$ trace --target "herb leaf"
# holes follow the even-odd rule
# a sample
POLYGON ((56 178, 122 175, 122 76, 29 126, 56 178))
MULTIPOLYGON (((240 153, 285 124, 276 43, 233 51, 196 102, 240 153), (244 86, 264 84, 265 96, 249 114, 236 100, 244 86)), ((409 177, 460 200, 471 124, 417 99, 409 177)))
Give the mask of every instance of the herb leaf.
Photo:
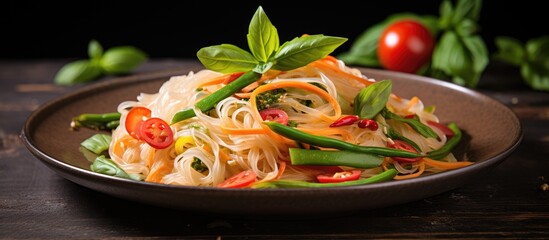
POLYGON ((405 118, 395 114, 385 108, 384 111, 381 112, 383 116, 387 119, 392 119, 401 122, 406 123, 411 127, 417 132, 423 136, 427 138, 438 138, 438 135, 428 126, 424 124, 417 118, 405 118))
POLYGON ((202 48, 197 52, 197 56, 202 64, 208 69, 224 73, 240 72, 244 71, 248 71, 256 66, 258 62, 253 55, 246 51, 234 45, 230 44, 221 44, 202 48))
POLYGON ((253 17, 250 23, 249 28, 249 32, 247 35, 248 44, 251 52, 256 59, 260 62, 267 62, 272 54, 278 49, 279 45, 279 38, 277 30, 273 25, 261 7, 259 7, 253 17))
POLYGON ((373 119, 379 112, 385 108, 388 100, 391 93, 392 83, 390 80, 382 80, 362 89, 356 96, 354 100, 354 113, 362 119, 373 119))
POLYGON ((119 46, 107 50, 102 57, 100 63, 103 70, 108 74, 125 74, 129 72, 136 67, 147 60, 147 55, 141 50, 131 46, 119 46))
POLYGON ((78 60, 73 62, 72 62, 65 65, 58 71, 54 79, 54 83, 61 85, 71 85, 77 83, 82 83, 90 81, 102 75, 102 71, 100 66, 89 60, 78 60))
POLYGON ((347 38, 336 37, 320 35, 306 35, 308 36, 303 36, 284 43, 276 54, 273 60, 274 62, 273 69, 287 71, 304 66, 312 62, 327 56, 329 54, 342 44, 347 41, 347 38))
POLYGON ((510 63, 516 65, 521 65, 525 60, 526 53, 522 43, 518 40, 510 37, 495 37, 495 43, 498 49, 494 54, 494 58, 502 61, 510 63))
POLYGON ((110 159, 102 155, 102 156, 97 157, 91 166, 91 170, 95 172, 104 174, 117 177, 140 181, 141 179, 138 175, 134 174, 128 174, 113 161, 110 159))
POLYGON ((96 134, 91 137, 81 142, 81 146, 85 148, 98 155, 107 150, 112 140, 112 139, 111 135, 103 134, 96 134))
POLYGON ((100 60, 103 54, 103 49, 101 45, 97 40, 94 39, 90 41, 88 45, 88 54, 90 59, 95 60, 100 60))

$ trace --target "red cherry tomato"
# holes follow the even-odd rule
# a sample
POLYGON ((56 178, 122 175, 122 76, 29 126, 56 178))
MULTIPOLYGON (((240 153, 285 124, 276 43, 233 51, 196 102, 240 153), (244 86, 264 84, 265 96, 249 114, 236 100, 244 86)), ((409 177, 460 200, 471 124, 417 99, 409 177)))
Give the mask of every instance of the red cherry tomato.
POLYGON ((410 19, 403 19, 395 22, 389 25, 384 31, 379 39, 377 52, 380 63, 385 69, 410 73, 415 73, 430 60, 435 44, 435 40, 431 33, 423 24, 416 20, 410 19))
POLYGON ((163 120, 159 118, 149 118, 140 125, 139 133, 138 134, 140 138, 146 142, 152 147, 158 149, 163 149, 169 147, 173 142, 173 132, 170 127, 168 123, 163 120))
POLYGON ((454 132, 448 127, 440 123, 432 121, 427 121, 428 124, 437 128, 441 130, 448 139, 453 137, 454 136, 454 132))
POLYGON ((317 178, 318 182, 323 183, 334 183, 348 181, 356 180, 360 178, 361 172, 360 170, 352 170, 350 171, 338 172, 334 174, 326 174, 318 175, 317 178))
MULTIPOLYGON (((418 153, 417 151, 413 146, 409 144, 404 141, 398 140, 393 140, 394 144, 389 144, 389 147, 401 150, 410 151, 408 152, 418 153)), ((395 161, 402 162, 409 162, 409 163, 418 161, 422 158, 421 157, 413 158, 393 157, 392 157, 395 161)))
POLYGON ((223 182, 217 185, 218 187, 227 188, 240 188, 245 187, 249 185, 254 182, 255 182, 257 176, 256 175, 252 170, 247 170, 242 172, 241 172, 227 179, 223 182))
POLYGON ((268 108, 264 109, 259 112, 263 120, 266 120, 275 121, 284 125, 287 125, 289 120, 288 121, 288 116, 286 112, 280 109, 274 108, 268 108))
POLYGON ((136 139, 141 139, 138 135, 139 128, 142 123, 147 119, 151 117, 151 112, 152 111, 147 108, 143 107, 133 107, 128 113, 125 120, 125 127, 127 131, 130 135, 136 139))

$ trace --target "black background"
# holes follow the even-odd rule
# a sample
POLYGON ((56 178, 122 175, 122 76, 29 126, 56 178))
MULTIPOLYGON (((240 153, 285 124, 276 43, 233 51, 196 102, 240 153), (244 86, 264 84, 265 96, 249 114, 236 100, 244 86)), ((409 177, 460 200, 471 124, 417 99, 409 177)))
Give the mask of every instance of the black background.
MULTIPOLYGON (((224 43, 232 43, 247 50, 246 37, 249 22, 260 4, 273 24, 277 27, 282 42, 289 40, 302 34, 321 34, 350 38, 335 53, 347 51, 355 40, 364 30, 393 13, 408 12, 423 14, 437 15, 441 0, 420 0, 349 1, 343 0, 303 1, 181 1, 176 3, 171 1, 137 1, 124 3, 112 1, 74 1, 64 4, 47 1, 35 2, 19 1, 15 3, 5 4, 2 8, 1 20, 0 59, 73 58, 87 57, 87 45, 90 39, 96 39, 106 48, 122 45, 132 45, 142 49, 151 57, 164 58, 194 58, 197 51, 202 47, 224 43)), ((522 41, 548 34, 547 17, 546 8, 542 7, 544 1, 510 1, 484 0, 479 22, 481 27, 480 33, 490 51, 494 51, 494 37, 499 36, 512 36, 522 41)))

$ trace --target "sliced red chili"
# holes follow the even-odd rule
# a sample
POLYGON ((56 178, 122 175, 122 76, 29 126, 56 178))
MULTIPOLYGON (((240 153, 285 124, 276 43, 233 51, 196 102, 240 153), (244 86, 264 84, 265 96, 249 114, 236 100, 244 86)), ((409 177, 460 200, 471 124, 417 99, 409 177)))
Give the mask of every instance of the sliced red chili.
MULTIPOLYGON (((411 145, 401 140, 393 140, 393 144, 389 144, 388 146, 395 149, 403 150, 415 153, 418 153, 416 149, 411 145)), ((396 157, 392 157, 395 161, 402 162, 409 162, 407 163, 419 161, 421 158, 422 157, 412 158, 396 157)))
POLYGON ((266 108, 268 109, 264 109, 259 112, 263 120, 266 120, 275 121, 284 125, 287 125, 289 121, 289 118, 286 112, 280 109, 276 108, 266 108))
POLYGON ((353 170, 349 171, 337 172, 333 174, 326 174, 318 175, 317 178, 318 182, 323 183, 332 183, 350 181, 359 179, 362 172, 359 170, 353 170))
POLYGON ((378 129, 378 125, 377 122, 371 119, 363 119, 358 122, 358 126, 361 128, 367 128, 373 131, 376 131, 378 129))
POLYGON ((257 176, 256 175, 252 170, 247 170, 242 172, 241 172, 227 179, 223 182, 217 185, 218 187, 227 188, 240 188, 245 187, 251 184, 251 183, 255 182, 257 176))
POLYGON ((454 136, 454 132, 448 127, 440 123, 433 121, 427 121, 428 124, 437 128, 441 130, 448 139, 453 137, 454 136))
POLYGON ((346 115, 348 116, 344 116, 333 122, 330 126, 331 127, 338 127, 342 126, 351 125, 358 121, 359 119, 360 118, 356 115, 346 115))

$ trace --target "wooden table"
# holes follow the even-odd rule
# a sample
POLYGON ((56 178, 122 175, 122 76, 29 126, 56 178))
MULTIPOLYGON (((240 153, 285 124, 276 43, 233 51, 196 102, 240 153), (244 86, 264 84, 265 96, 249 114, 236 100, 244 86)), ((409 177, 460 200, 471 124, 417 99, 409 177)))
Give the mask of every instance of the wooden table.
MULTIPOLYGON (((57 60, 8 61, 4 60, 0 62, 0 185, 0 239, 7 239, 74 239, 119 238, 176 239, 185 238, 200 239, 309 239, 330 238, 334 239, 455 238, 549 238, 549 192, 547 184, 549 180, 549 93, 531 90, 523 84, 517 69, 506 65, 490 65, 481 81, 478 90, 506 104, 520 117, 524 128, 524 138, 521 145, 508 159, 477 181, 452 191, 411 203, 368 211, 359 211, 349 216, 319 218, 287 219, 240 218, 178 211, 150 206, 119 199, 84 188, 63 178, 48 168, 30 154, 20 140, 19 135, 26 117, 42 103, 79 87, 61 87, 51 84, 56 71, 67 61, 57 60)), ((159 59, 150 61, 136 70, 135 74, 172 69, 190 62, 176 59, 159 59)))

